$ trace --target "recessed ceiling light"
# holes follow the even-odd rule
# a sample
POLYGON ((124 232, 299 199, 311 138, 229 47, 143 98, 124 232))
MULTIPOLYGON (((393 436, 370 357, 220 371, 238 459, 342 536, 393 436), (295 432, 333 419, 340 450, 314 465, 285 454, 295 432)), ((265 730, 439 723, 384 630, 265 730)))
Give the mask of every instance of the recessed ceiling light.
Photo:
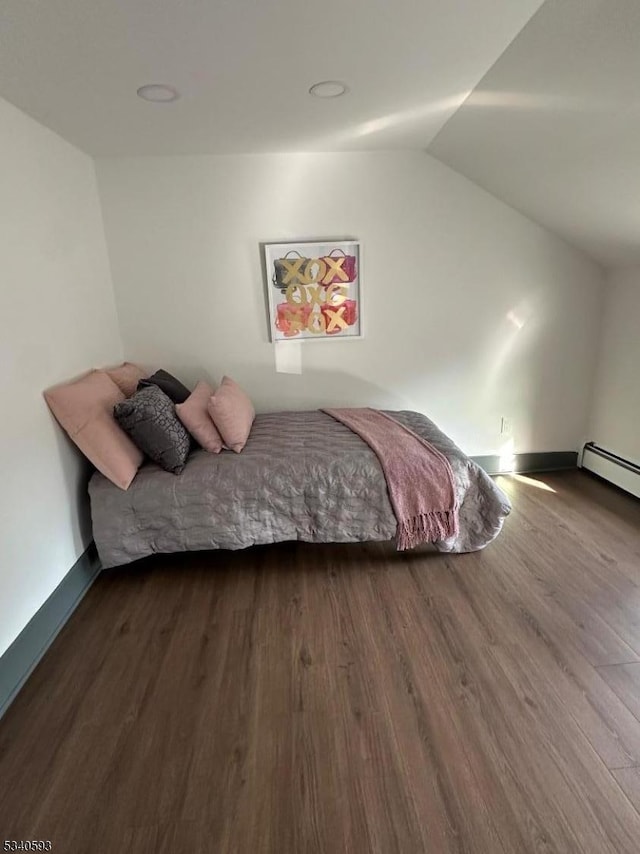
POLYGON ((339 81, 324 81, 314 84, 309 90, 309 94, 322 98, 333 98, 341 96, 348 92, 348 88, 347 85, 339 81))
POLYGON ((163 84, 147 84, 137 89, 137 95, 141 98, 150 102, 165 103, 171 102, 177 100, 180 96, 177 90, 170 86, 163 84))

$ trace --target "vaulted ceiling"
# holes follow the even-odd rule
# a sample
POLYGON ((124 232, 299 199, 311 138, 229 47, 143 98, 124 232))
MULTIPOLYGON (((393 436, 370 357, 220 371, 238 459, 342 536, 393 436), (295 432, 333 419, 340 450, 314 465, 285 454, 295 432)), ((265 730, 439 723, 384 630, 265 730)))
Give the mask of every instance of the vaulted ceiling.
POLYGON ((640 264, 640 0, 547 0, 428 147, 431 153, 511 205, 564 237, 607 266, 640 264))
POLYGON ((0 5, 0 94, 87 151, 96 155, 225 153, 405 147, 424 148, 539 7, 542 0, 287 0, 5 0, 0 5), (173 104, 148 104, 136 97, 136 89, 146 83, 168 83, 182 94, 173 104), (351 89, 347 96, 325 101, 309 96, 310 86, 327 79, 345 81, 351 89))
POLYGON ((280 0, 4 0, 0 7, 0 94, 92 155, 138 155, 381 149, 425 149, 517 209, 554 230, 604 264, 640 263, 640 209, 635 188, 640 182, 640 0, 374 0, 325 0, 321 3, 280 0), (170 104, 149 104, 136 96, 137 88, 152 82, 174 86, 182 97, 170 104), (350 87, 346 96, 323 100, 307 93, 314 82, 341 79, 350 87))

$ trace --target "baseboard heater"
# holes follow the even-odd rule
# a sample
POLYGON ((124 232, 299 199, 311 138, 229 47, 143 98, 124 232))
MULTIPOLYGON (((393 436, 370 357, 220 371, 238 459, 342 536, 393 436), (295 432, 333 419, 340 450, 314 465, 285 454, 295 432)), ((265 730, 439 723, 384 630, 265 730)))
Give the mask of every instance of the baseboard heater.
POLYGON ((640 466, 597 445, 590 441, 584 447, 582 459, 582 467, 637 497, 640 498, 640 466))

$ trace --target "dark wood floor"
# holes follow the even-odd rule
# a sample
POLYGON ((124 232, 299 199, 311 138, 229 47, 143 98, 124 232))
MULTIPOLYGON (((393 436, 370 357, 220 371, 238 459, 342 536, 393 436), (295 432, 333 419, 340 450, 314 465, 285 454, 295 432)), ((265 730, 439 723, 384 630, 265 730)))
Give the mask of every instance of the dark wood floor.
POLYGON ((0 839, 49 839, 55 852, 287 854, 356 852, 421 853, 640 852, 640 504, 582 473, 500 479, 515 505, 501 538, 484 552, 462 556, 438 555, 427 550, 399 555, 386 545, 312 546, 301 544, 158 559, 101 576, 0 724, 0 839))

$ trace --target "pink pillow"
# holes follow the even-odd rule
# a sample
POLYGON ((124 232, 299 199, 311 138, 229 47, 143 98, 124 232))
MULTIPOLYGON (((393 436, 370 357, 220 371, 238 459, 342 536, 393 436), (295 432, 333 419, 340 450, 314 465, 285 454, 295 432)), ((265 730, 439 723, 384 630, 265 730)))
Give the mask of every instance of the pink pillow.
POLYGON ((233 380, 225 376, 220 386, 209 400, 208 411, 223 440, 226 447, 238 453, 243 449, 248 438, 255 415, 255 410, 248 396, 233 380))
POLYGON ((127 398, 131 397, 137 390, 138 381, 146 377, 149 374, 139 366, 129 362, 125 362, 121 365, 113 368, 102 369, 111 379, 127 398))
POLYGON ((212 453, 219 453, 223 446, 223 441, 208 412, 208 401, 214 393, 214 389, 206 382, 200 381, 185 402, 176 405, 175 410, 178 417, 184 426, 198 443, 206 450, 212 453))
POLYGON ((125 399, 124 394, 104 371, 95 370, 73 382, 56 386, 45 391, 44 396, 51 410, 60 424, 83 453, 105 477, 126 491, 143 460, 143 455, 113 418, 113 406, 125 399))

